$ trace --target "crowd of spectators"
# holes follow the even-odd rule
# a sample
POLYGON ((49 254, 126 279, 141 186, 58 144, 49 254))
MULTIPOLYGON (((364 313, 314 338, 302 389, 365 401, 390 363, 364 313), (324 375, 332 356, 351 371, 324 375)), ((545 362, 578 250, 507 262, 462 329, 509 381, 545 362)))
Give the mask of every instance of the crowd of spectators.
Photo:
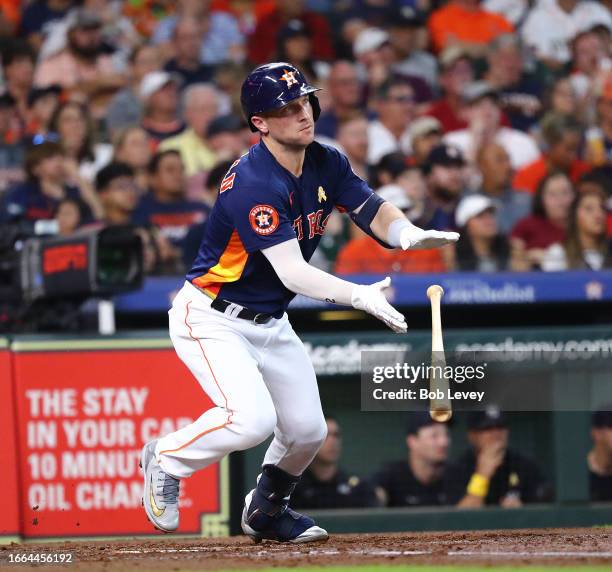
MULTIPOLYGON (((552 484, 545 478, 542 466, 535 460, 511 445, 511 426, 508 415, 492 405, 486 409, 465 414, 468 446, 454 457, 450 456, 451 434, 447 423, 434 422, 427 411, 407 414, 404 458, 390 461, 371 474, 364 477, 349 473, 341 467, 342 445, 342 428, 332 415, 326 416, 328 431, 326 440, 310 466, 306 469, 291 499, 292 507, 308 509, 330 509, 385 506, 390 507, 450 506, 475 509, 487 506, 514 508, 533 503, 549 502, 553 500, 552 484)), ((584 461, 589 477, 589 498, 593 501, 612 502, 612 413, 604 408, 593 413, 591 423, 592 446, 584 461)))
POLYGON ((612 267, 612 1, 583 0, 258 0, 136 0, 1 0, 0 5, 0 223, 54 221, 43 227, 65 235, 90 225, 134 224, 142 234, 147 272, 179 274, 191 265, 224 172, 258 139, 246 126, 239 104, 240 84, 252 67, 270 61, 288 61, 300 68, 320 88, 321 117, 316 125, 317 141, 336 146, 348 156, 353 170, 421 227, 462 232, 458 245, 435 251, 394 252, 370 240, 338 213, 331 216, 313 264, 338 273, 597 269, 612 267))

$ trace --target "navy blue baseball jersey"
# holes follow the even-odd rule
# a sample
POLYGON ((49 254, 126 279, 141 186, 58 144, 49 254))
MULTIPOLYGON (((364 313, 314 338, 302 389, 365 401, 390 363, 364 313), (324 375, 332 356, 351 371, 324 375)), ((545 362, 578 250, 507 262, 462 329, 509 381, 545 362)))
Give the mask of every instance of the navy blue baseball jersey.
POLYGON ((370 197, 372 191, 367 184, 354 174, 346 157, 331 147, 314 142, 307 147, 301 177, 296 177, 278 163, 262 141, 234 163, 221 183, 219 195, 210 215, 199 252, 186 279, 213 298, 219 297, 259 312, 271 313, 280 318, 295 294, 284 287, 271 265, 260 251, 297 237, 304 260, 310 260, 323 234, 329 217, 334 207, 341 211, 353 211, 370 197))

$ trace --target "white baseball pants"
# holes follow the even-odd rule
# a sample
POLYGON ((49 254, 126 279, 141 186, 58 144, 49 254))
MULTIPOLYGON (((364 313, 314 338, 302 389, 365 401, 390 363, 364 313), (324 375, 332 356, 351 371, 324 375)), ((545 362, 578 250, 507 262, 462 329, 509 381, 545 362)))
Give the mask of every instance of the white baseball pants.
MULTIPOLYGON (((265 324, 257 324, 231 315, 236 312, 231 307, 222 313, 210 307, 212 300, 187 281, 175 298, 169 313, 170 335, 178 356, 186 364, 214 405, 190 425, 159 439, 156 448, 157 459, 164 471, 178 478, 188 477, 196 471, 218 461, 230 452, 248 449, 260 443, 274 432, 274 438, 266 453, 263 464, 273 464, 293 475, 300 475, 311 462, 326 437, 326 424, 323 416, 314 369, 302 343, 289 322, 286 314, 265 324)), ((168 399, 172 399, 172 392, 181 390, 173 380, 169 380, 168 399)))

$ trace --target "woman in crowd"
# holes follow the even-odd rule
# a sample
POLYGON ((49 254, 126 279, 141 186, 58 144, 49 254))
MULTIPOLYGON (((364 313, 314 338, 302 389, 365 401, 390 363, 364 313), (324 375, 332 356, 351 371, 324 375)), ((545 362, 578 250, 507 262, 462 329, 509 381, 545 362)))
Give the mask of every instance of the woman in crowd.
POLYGON ((66 154, 66 166, 71 176, 76 180, 84 181, 92 186, 96 173, 112 159, 112 145, 95 142, 94 125, 87 106, 81 103, 73 101, 66 101, 57 107, 51 119, 50 129, 59 135, 61 144, 66 154))
POLYGON ((134 178, 137 186, 142 192, 146 191, 148 184, 148 177, 147 168, 152 155, 152 148, 147 134, 140 126, 131 126, 118 131, 113 141, 114 145, 114 156, 113 160, 125 163, 133 169, 134 173, 134 178))
POLYGON ((500 233, 497 222, 495 203, 491 198, 483 195, 469 195, 460 201, 455 216, 456 222, 461 234, 460 239, 456 245, 456 269, 462 271, 493 272, 503 271, 515 268, 510 255, 510 246, 507 237, 500 233))
POLYGON ((540 268, 541 262, 546 251, 551 245, 565 240, 570 208, 574 195, 574 191, 571 181, 565 173, 553 172, 544 177, 538 185, 534 199, 531 215, 519 221, 511 232, 511 245, 518 269, 528 270, 532 268, 540 268))
POLYGON ((606 198, 603 193, 592 190, 579 193, 574 200, 570 212, 567 234, 565 241, 551 246, 547 249, 542 261, 542 269, 548 271, 559 271, 571 269, 584 269, 599 270, 612 267, 612 250, 606 231, 606 198))

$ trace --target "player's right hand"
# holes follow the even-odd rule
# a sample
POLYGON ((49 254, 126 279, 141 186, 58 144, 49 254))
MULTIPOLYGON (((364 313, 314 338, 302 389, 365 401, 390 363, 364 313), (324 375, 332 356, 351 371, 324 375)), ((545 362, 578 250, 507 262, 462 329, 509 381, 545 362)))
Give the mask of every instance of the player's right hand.
POLYGON ((352 293, 351 302, 354 308, 364 311, 374 316, 382 321, 390 328, 397 333, 405 333, 407 329, 405 317, 389 304, 384 294, 384 290, 389 288, 391 281, 390 277, 386 277, 384 280, 370 285, 359 285, 355 286, 352 293))

